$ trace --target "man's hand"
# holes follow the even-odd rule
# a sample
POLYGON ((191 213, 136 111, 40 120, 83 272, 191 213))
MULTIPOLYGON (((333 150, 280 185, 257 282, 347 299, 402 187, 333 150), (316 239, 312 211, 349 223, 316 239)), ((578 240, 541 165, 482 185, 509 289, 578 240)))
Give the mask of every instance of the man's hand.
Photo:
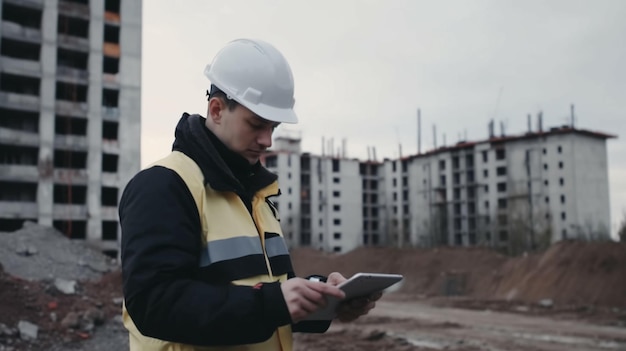
POLYGON ((281 284, 281 289, 289 311, 293 323, 296 323, 312 313, 326 305, 326 295, 343 299, 345 296, 344 292, 332 284, 321 282, 310 281, 302 278, 291 278, 281 284))
MULTIPOLYGON (((354 320, 361 316, 366 314, 375 307, 375 302, 382 297, 382 292, 363 297, 356 298, 341 302, 337 309, 337 318, 342 322, 349 322, 354 320)), ((344 276, 337 272, 332 272, 326 281, 331 285, 337 285, 347 280, 344 276)))

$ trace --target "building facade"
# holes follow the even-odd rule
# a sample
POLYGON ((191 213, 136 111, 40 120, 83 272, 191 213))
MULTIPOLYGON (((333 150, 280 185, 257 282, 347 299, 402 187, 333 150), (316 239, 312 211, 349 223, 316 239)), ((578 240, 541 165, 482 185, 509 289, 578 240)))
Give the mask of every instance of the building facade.
POLYGON ((132 0, 0 0, 0 202, 0 231, 10 231, 20 228, 25 220, 55 227, 70 238, 90 240, 104 251, 112 253, 116 251, 119 232, 117 205, 123 186, 140 168, 140 122, 141 34, 142 2, 132 0))
POLYGON ((300 153, 299 138, 278 137, 273 151, 263 157, 267 166, 278 174, 283 194, 277 200, 290 247, 307 246, 330 252, 346 252, 363 245, 408 247, 459 246, 492 246, 514 254, 563 239, 576 238, 598 239, 610 237, 610 212, 606 142, 611 135, 564 126, 544 131, 530 131, 521 135, 491 137, 477 142, 462 142, 404 158, 360 161, 343 157, 300 153))

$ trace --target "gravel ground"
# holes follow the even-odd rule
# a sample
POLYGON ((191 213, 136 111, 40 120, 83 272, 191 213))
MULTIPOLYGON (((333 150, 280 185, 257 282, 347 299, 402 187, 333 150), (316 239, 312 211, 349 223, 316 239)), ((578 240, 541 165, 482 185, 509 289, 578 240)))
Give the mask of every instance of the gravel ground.
POLYGON ((96 329, 93 335, 88 339, 83 341, 67 343, 55 346, 49 351, 101 351, 124 350, 129 350, 128 332, 124 327, 121 320, 121 317, 117 317, 108 321, 103 325, 96 329))

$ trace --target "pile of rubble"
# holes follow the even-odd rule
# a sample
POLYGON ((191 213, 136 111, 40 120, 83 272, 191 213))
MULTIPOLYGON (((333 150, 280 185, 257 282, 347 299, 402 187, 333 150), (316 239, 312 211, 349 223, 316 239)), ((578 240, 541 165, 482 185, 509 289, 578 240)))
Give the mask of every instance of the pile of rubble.
POLYGON ((111 329, 120 330, 120 338, 127 339, 127 335, 123 331, 119 317, 122 303, 121 278, 119 267, 116 261, 80 241, 70 240, 54 229, 25 222, 24 228, 15 232, 0 234, 0 351, 19 350, 54 350, 57 346, 61 350, 79 350, 86 345, 77 341, 93 338, 95 329, 105 327, 111 329))

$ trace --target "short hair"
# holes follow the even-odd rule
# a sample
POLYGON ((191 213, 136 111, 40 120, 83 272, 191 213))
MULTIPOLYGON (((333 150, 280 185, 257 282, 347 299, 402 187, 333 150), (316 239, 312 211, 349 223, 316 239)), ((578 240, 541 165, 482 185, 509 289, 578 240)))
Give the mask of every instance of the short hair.
POLYGON ((226 104, 229 111, 233 111, 239 104, 237 101, 231 98, 225 93, 217 87, 215 85, 211 84, 211 88, 208 92, 207 90, 208 100, 215 97, 220 99, 226 104))

